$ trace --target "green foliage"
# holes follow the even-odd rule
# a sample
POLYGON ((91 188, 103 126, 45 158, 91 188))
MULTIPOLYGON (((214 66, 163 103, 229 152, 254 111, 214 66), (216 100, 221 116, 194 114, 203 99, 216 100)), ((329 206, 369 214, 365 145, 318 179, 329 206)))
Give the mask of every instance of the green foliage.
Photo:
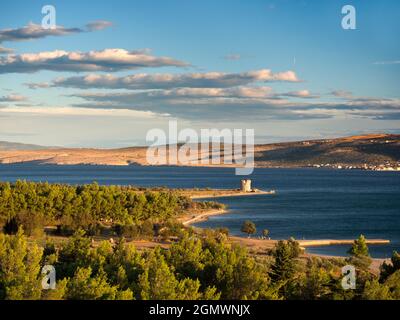
POLYGON ((171 237, 179 238, 183 238, 184 236, 187 232, 182 223, 173 220, 169 220, 164 223, 159 225, 158 228, 157 232, 157 236, 161 237, 162 240, 167 241, 165 240, 170 240, 171 237))
MULTIPOLYGON (((400 299, 400 271, 384 267, 385 277, 379 282, 378 277, 366 271, 361 272, 357 271, 357 290, 343 290, 340 285, 342 277, 341 270, 344 260, 333 261, 321 258, 299 259, 300 247, 294 239, 278 242, 271 257, 263 256, 254 257, 243 247, 229 244, 224 238, 218 236, 222 233, 211 231, 198 235, 184 231, 180 240, 172 244, 168 250, 158 248, 139 251, 131 244, 122 239, 114 243, 107 241, 94 243, 83 231, 78 231, 64 243, 57 244, 47 241, 43 249, 34 243, 28 243, 21 229, 14 235, 0 234, 0 299, 41 299, 48 300, 71 299, 115 299, 120 300, 143 299, 182 299, 186 300, 211 299, 237 300, 248 299, 400 299), (55 290, 41 290, 41 267, 46 264, 51 264, 56 268, 57 282, 55 290)), ((394 254, 393 261, 396 266, 398 256, 394 254)))
MULTIPOLYGON (((85 230, 88 235, 97 235, 101 233, 105 225, 118 225, 126 226, 137 225, 142 228, 141 234, 151 235, 150 224, 160 221, 165 221, 175 216, 192 204, 190 199, 168 190, 154 191, 140 191, 132 187, 109 186, 100 186, 96 183, 82 186, 72 186, 66 185, 18 181, 14 184, 0 183, 0 221, 6 224, 4 228, 6 233, 15 234, 21 225, 27 235, 36 235, 38 231, 43 229, 44 224, 49 225, 57 225, 59 234, 69 236, 79 229, 85 230)), ((207 208, 220 206, 216 203, 198 204, 207 208)))
POLYGON ((226 205, 224 204, 213 201, 209 201, 197 202, 193 201, 195 202, 188 202, 186 206, 186 209, 191 209, 206 210, 211 209, 222 210, 226 209, 226 205))
POLYGON ((56 282, 56 288, 51 290, 42 290, 41 300, 60 300, 65 299, 67 298, 66 293, 68 284, 68 280, 69 279, 65 278, 56 282))
POLYGON ((396 251, 394 251, 392 256, 391 259, 391 263, 383 262, 380 269, 380 280, 381 282, 385 281, 388 277, 397 271, 400 270, 400 254, 396 251))
POLYGON ((296 259, 299 254, 298 243, 292 240, 286 241, 279 240, 273 252, 273 256, 275 259, 275 261, 271 268, 271 277, 276 281, 285 281, 290 280, 293 276, 296 270, 296 259))
POLYGON ((273 290, 269 291, 269 279, 264 268, 248 255, 246 250, 240 247, 232 247, 223 241, 219 241, 211 236, 203 240, 193 237, 186 236, 178 243, 173 245, 167 254, 169 260, 176 271, 178 278, 185 279, 189 278, 194 279, 200 279, 201 284, 206 288, 203 297, 209 296, 220 297, 223 299, 244 299, 271 298, 273 295, 273 290), (217 289, 221 291, 217 294, 217 289))
POLYGON ((355 240, 353 244, 348 253, 352 256, 359 257, 369 257, 369 252, 365 237, 362 235, 360 235, 358 239, 355 240))
POLYGON ((42 256, 42 250, 36 245, 29 247, 21 229, 17 234, 13 236, 0 234, 0 299, 20 300, 23 299, 39 299, 41 294, 40 271, 41 270, 40 263, 42 256))
POLYGON ((346 259, 347 263, 353 265, 358 268, 358 280, 362 280, 360 281, 363 282, 367 281, 365 272, 369 267, 372 262, 372 260, 370 257, 368 248, 365 237, 361 234, 358 239, 355 240, 352 246, 349 250, 350 258, 346 259))
POLYGON ((388 277, 384 283, 389 289, 391 293, 393 299, 400 300, 400 270, 398 270, 396 271, 388 277))
POLYGON ((26 210, 24 210, 19 212, 13 217, 8 220, 5 225, 3 229, 6 234, 16 234, 19 228, 23 229, 25 234, 29 236, 41 236, 43 233, 44 221, 44 217, 43 213, 39 213, 33 212, 26 210))
POLYGON ((204 270, 204 254, 202 242, 200 239, 186 235, 185 235, 179 243, 173 244, 167 254, 168 259, 174 267, 177 274, 180 278, 188 277, 194 279, 204 270))
POLYGON ((91 267, 85 268, 78 267, 72 279, 69 280, 68 285, 67 293, 66 295, 67 299, 76 300, 113 300, 116 298, 117 290, 117 286, 111 286, 107 281, 107 275, 102 271, 93 277, 92 277, 92 271, 91 267))
POLYGON ((389 287, 383 284, 380 284, 377 279, 374 279, 374 280, 366 282, 364 290, 362 294, 362 299, 367 300, 391 300, 392 298, 389 287))
POLYGON ((334 266, 330 265, 325 265, 321 259, 317 258, 311 258, 307 260, 305 271, 300 274, 298 279, 293 287, 290 298, 306 300, 328 299, 331 298, 332 284, 334 280, 332 274, 335 268, 334 266))
POLYGON ((179 283, 171 269, 169 267, 159 249, 151 252, 148 256, 144 271, 139 277, 140 297, 144 300, 167 300, 176 299, 176 288, 179 283))
POLYGON ((244 233, 248 234, 249 238, 251 235, 256 233, 256 228, 255 224, 251 221, 248 220, 244 222, 241 228, 241 231, 244 233))
POLYGON ((229 228, 223 227, 219 227, 221 228, 217 228, 215 231, 218 233, 222 234, 226 236, 229 236, 229 228))

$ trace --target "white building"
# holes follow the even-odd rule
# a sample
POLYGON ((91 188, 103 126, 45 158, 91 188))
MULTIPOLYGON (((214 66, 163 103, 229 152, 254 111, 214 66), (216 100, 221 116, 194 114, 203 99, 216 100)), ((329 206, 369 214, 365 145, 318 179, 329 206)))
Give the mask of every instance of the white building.
POLYGON ((252 192, 251 184, 251 180, 249 179, 245 179, 241 180, 241 191, 244 192, 252 192))

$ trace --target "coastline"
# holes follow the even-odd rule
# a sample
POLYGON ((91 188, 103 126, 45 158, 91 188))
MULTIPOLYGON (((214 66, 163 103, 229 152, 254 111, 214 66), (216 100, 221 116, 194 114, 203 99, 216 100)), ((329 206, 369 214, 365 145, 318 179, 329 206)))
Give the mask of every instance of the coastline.
MULTIPOLYGON (((265 250, 272 250, 280 239, 266 239, 250 238, 228 235, 228 241, 232 244, 237 244, 245 247, 249 250, 256 254, 265 254, 265 250)), ((351 245, 354 241, 354 239, 342 239, 338 240, 332 239, 315 239, 313 240, 298 240, 300 247, 304 249, 302 257, 317 257, 331 259, 344 259, 347 257, 341 256, 336 256, 310 253, 305 250, 309 247, 339 245, 351 245)), ((186 214, 179 219, 182 223, 186 227, 198 222, 202 222, 208 220, 209 217, 228 213, 230 209, 212 209, 197 213, 192 212, 186 214)), ((372 262, 370 268, 373 272, 379 272, 379 268, 383 262, 388 262, 391 258, 372 258, 372 262)), ((385 245, 390 243, 390 240, 382 239, 366 239, 367 244, 385 245)))
POLYGON ((199 213, 190 212, 179 218, 177 219, 185 226, 189 226, 194 223, 208 220, 208 217, 227 213, 230 210, 224 209, 212 209, 204 211, 203 211, 199 213))
POLYGON ((192 195, 189 197, 193 200, 209 198, 213 198, 232 197, 252 196, 257 195, 272 195, 276 193, 274 190, 266 191, 262 191, 260 190, 252 192, 246 192, 235 190, 220 190, 216 189, 218 190, 202 191, 204 193, 205 191, 205 194, 197 195, 192 195))

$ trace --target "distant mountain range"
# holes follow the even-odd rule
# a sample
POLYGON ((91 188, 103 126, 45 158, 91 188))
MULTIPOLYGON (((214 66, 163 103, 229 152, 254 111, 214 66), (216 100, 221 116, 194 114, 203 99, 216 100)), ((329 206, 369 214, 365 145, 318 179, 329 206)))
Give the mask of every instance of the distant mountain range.
POLYGON ((38 150, 49 149, 53 149, 56 147, 45 147, 37 145, 31 144, 16 143, 12 142, 0 141, 0 151, 7 150, 11 150, 15 151, 16 150, 38 150))
MULTIPOLYGON (((257 167, 309 167, 307 166, 350 168, 358 167, 373 169, 387 167, 400 167, 400 135, 388 134, 372 134, 368 135, 356 136, 332 139, 313 140, 255 145, 255 163, 257 167)), ((40 164, 56 164, 61 165, 65 164, 74 165, 81 164, 104 165, 128 165, 132 164, 147 165, 146 156, 147 147, 135 147, 120 149, 52 148, 14 143, 0 142, 0 163, 24 163, 28 162, 40 164)), ((210 154, 202 154, 201 158, 209 158, 210 154)))

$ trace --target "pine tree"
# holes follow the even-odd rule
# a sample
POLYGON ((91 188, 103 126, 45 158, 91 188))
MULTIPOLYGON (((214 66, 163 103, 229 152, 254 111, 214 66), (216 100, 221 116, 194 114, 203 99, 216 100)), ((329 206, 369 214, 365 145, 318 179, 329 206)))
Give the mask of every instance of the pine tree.
POLYGON ((255 224, 251 221, 248 220, 244 222, 241 229, 242 232, 248 234, 248 237, 252 236, 251 235, 256 233, 256 228, 255 224))
POLYGON ((173 273, 170 269, 158 247, 154 251, 150 252, 144 272, 139 277, 139 287, 141 300, 170 300, 176 298, 176 289, 178 282, 173 273))
POLYGON ((69 281, 68 285, 68 289, 66 295, 68 299, 75 300, 115 300, 117 293, 117 286, 110 286, 107 280, 107 276, 102 270, 96 275, 92 276, 92 271, 91 267, 85 268, 78 267, 75 273, 73 278, 69 281))
POLYGON ((292 278, 296 271, 296 259, 299 255, 298 244, 295 240, 284 241, 280 240, 276 245, 273 254, 275 261, 271 268, 271 278, 275 281, 279 281, 284 282, 292 278))
POLYGON ((0 299, 10 299, 14 300, 33 299, 39 299, 41 294, 41 268, 40 264, 42 257, 43 250, 35 244, 29 247, 21 228, 16 235, 6 235, 0 234, 0 299))
POLYGON ((353 256, 358 257, 369 257, 369 252, 365 237, 362 235, 360 235, 358 239, 355 240, 353 244, 348 253, 353 256))
POLYGON ((358 281, 366 281, 368 276, 366 273, 372 261, 370 257, 368 248, 365 237, 361 234, 358 239, 355 240, 352 246, 348 252, 351 256, 346 261, 350 264, 355 265, 359 270, 358 275, 358 281), (367 277, 359 276, 364 274, 367 277))
POLYGON ((400 254, 396 251, 394 251, 392 256, 391 259, 391 263, 383 262, 383 263, 380 268, 380 280, 381 282, 385 281, 388 277, 397 271, 400 270, 400 254))
POLYGON ((362 294, 362 299, 367 300, 392 300, 391 291, 390 293, 390 288, 384 284, 380 284, 377 279, 374 279, 374 280, 366 282, 363 293, 362 294))

